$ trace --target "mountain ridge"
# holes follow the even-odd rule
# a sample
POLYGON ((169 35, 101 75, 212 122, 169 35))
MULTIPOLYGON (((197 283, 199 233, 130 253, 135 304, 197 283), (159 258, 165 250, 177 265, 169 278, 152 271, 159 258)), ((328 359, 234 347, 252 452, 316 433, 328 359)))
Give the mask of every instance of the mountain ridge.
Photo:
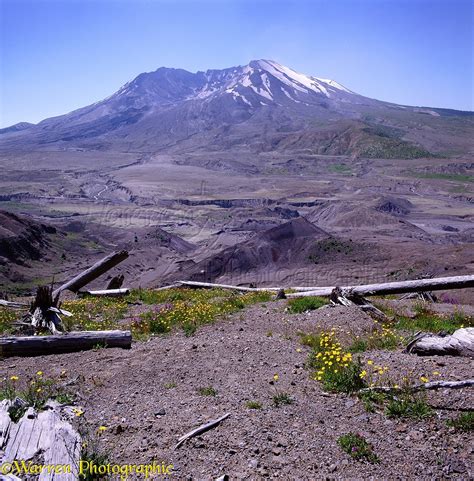
POLYGON ((334 80, 305 75, 271 60, 252 60, 246 65, 218 70, 214 69, 193 73, 180 69, 161 67, 152 72, 140 74, 105 99, 63 115, 46 119, 34 125, 21 124, 0 130, 0 149, 7 150, 38 148, 135 151, 162 151, 184 143, 185 148, 206 148, 229 149, 229 139, 233 139, 232 149, 237 146, 269 150, 282 141, 293 149, 308 148, 308 141, 314 152, 372 156, 391 158, 405 155, 417 157, 430 156, 433 145, 435 151, 450 150, 451 135, 445 143, 430 132, 414 132, 419 126, 427 124, 434 131, 445 127, 448 118, 454 119, 462 134, 468 134, 470 118, 469 113, 442 109, 404 106, 373 99, 357 94, 334 80), (328 149, 326 145, 328 126, 331 131, 330 139, 346 138, 337 149, 328 149), (303 140, 295 142, 291 138, 296 131, 303 140), (264 147, 252 147, 256 138, 264 147))

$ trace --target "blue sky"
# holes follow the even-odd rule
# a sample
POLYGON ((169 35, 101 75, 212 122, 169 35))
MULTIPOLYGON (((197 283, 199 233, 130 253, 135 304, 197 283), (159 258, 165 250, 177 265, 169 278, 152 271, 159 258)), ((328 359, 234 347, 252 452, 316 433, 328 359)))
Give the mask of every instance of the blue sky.
POLYGON ((104 98, 143 71, 151 71, 161 66, 178 67, 193 71, 247 64, 250 59, 269 58, 305 73, 324 78, 332 78, 360 94, 397 103, 473 110, 473 1, 467 0, 163 0, 0 0, 0 126, 6 126, 21 121, 37 122, 48 117, 61 114, 104 98))

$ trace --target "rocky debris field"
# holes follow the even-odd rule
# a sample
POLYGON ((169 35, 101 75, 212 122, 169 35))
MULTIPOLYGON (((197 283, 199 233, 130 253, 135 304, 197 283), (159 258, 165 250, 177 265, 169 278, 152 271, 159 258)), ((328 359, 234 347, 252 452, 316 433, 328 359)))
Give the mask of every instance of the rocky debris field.
MULTIPOLYGON (((172 480, 214 480, 225 474, 232 480, 282 479, 287 480, 343 479, 473 479, 474 435, 446 422, 474 409, 474 393, 468 389, 431 391, 421 398, 430 411, 422 418, 389 416, 383 404, 373 404, 371 409, 355 394, 326 392, 311 367, 310 359, 311 347, 302 343, 302 334, 334 331, 344 350, 357 340, 369 337, 380 328, 356 307, 326 307, 292 315, 286 300, 255 304, 204 326, 188 337, 180 330, 133 343, 132 350, 100 349, 86 352, 30 358, 12 358, 0 361, 1 377, 17 376, 21 383, 41 370, 44 376, 66 379, 78 409, 77 423, 82 431, 87 430, 98 452, 114 463, 138 463, 163 462, 174 465, 172 480), (358 459, 343 451, 339 438, 349 433, 361 435, 372 448, 377 460, 358 459), (222 416, 231 413, 220 425, 174 449, 179 437, 204 423, 222 416)), ((352 354, 353 361, 359 357, 365 372, 375 366, 386 379, 408 378, 413 384, 425 379, 459 380, 473 377, 473 359, 457 357, 420 357, 404 353, 401 344, 391 349, 375 348, 352 354)))

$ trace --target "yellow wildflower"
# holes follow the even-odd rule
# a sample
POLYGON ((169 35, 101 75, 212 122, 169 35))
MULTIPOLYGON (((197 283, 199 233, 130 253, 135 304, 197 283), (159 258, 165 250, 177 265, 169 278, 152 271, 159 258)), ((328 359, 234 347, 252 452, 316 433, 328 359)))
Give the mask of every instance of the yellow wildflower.
POLYGON ((10 377, 10 380, 14 382, 18 380, 19 379, 18 376, 17 376, 14 375, 10 377))
POLYGON ((279 375, 277 374, 276 373, 273 377, 274 381, 278 381, 279 379, 279 375))

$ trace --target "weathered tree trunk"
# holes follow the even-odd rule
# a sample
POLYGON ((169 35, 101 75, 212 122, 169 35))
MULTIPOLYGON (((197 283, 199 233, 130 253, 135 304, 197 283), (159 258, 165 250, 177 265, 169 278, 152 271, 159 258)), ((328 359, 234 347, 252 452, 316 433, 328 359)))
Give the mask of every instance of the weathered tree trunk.
MULTIPOLYGON (((438 278, 413 280, 385 283, 340 287, 344 290, 350 290, 355 293, 363 295, 376 295, 397 294, 411 292, 457 289, 474 287, 474 275, 461 276, 438 278)), ((287 297, 322 296, 330 296, 335 287, 319 287, 312 290, 287 294, 287 297)))
POLYGON ((77 293, 82 296, 103 297, 121 297, 130 294, 130 290, 127 288, 123 288, 119 289, 100 290, 94 291, 81 291, 77 293))
POLYGON ((442 355, 461 356, 474 357, 474 328, 462 328, 457 330, 451 335, 442 336, 429 333, 420 333, 407 345, 406 352, 422 355, 442 355))
POLYGON ((214 288, 228 289, 233 290, 245 292, 272 291, 278 292, 281 288, 276 287, 264 288, 260 288, 239 286, 235 286, 223 284, 207 283, 203 282, 191 281, 178 281, 178 284, 185 287, 196 288, 205 288, 209 289, 214 288))
POLYGON ((0 338, 0 358, 19 356, 25 357, 63 353, 74 352, 92 349, 96 347, 113 347, 130 348, 132 340, 131 331, 112 330, 110 331, 78 331, 59 335, 39 336, 11 337, 6 337, 0 338))
POLYGON ((381 322, 386 322, 390 320, 382 311, 377 308, 360 294, 356 293, 352 290, 343 289, 336 287, 332 292, 330 296, 331 303, 347 306, 356 306, 368 314, 373 318, 381 322))
MULTIPOLYGON (((69 422, 64 419, 65 415, 58 403, 51 401, 47 403, 45 410, 38 412, 30 407, 16 424, 10 420, 8 410, 12 401, 5 400, 0 403, 0 464, 4 466, 15 461, 24 462, 28 465, 29 460, 37 463, 41 458, 41 464, 48 466, 66 465, 70 467, 70 472, 58 473, 44 469, 38 477, 38 481, 77 481, 79 477, 79 464, 81 452, 81 440, 78 433, 69 422)), ((5 472, 5 479, 20 479, 13 476, 7 477, 5 472)), ((0 479, 4 479, 1 474, 0 479)))
POLYGON ((120 251, 112 254, 97 262, 91 267, 56 289, 53 293, 53 298, 60 294, 64 290, 69 290, 76 293, 77 291, 115 266, 127 258, 128 258, 128 251, 120 251))
POLYGON ((59 315, 61 312, 58 308, 59 294, 53 297, 52 287, 48 286, 41 286, 37 288, 36 295, 28 314, 24 316, 23 320, 29 322, 34 330, 39 332, 47 330, 54 334, 63 331, 62 321, 59 315))

